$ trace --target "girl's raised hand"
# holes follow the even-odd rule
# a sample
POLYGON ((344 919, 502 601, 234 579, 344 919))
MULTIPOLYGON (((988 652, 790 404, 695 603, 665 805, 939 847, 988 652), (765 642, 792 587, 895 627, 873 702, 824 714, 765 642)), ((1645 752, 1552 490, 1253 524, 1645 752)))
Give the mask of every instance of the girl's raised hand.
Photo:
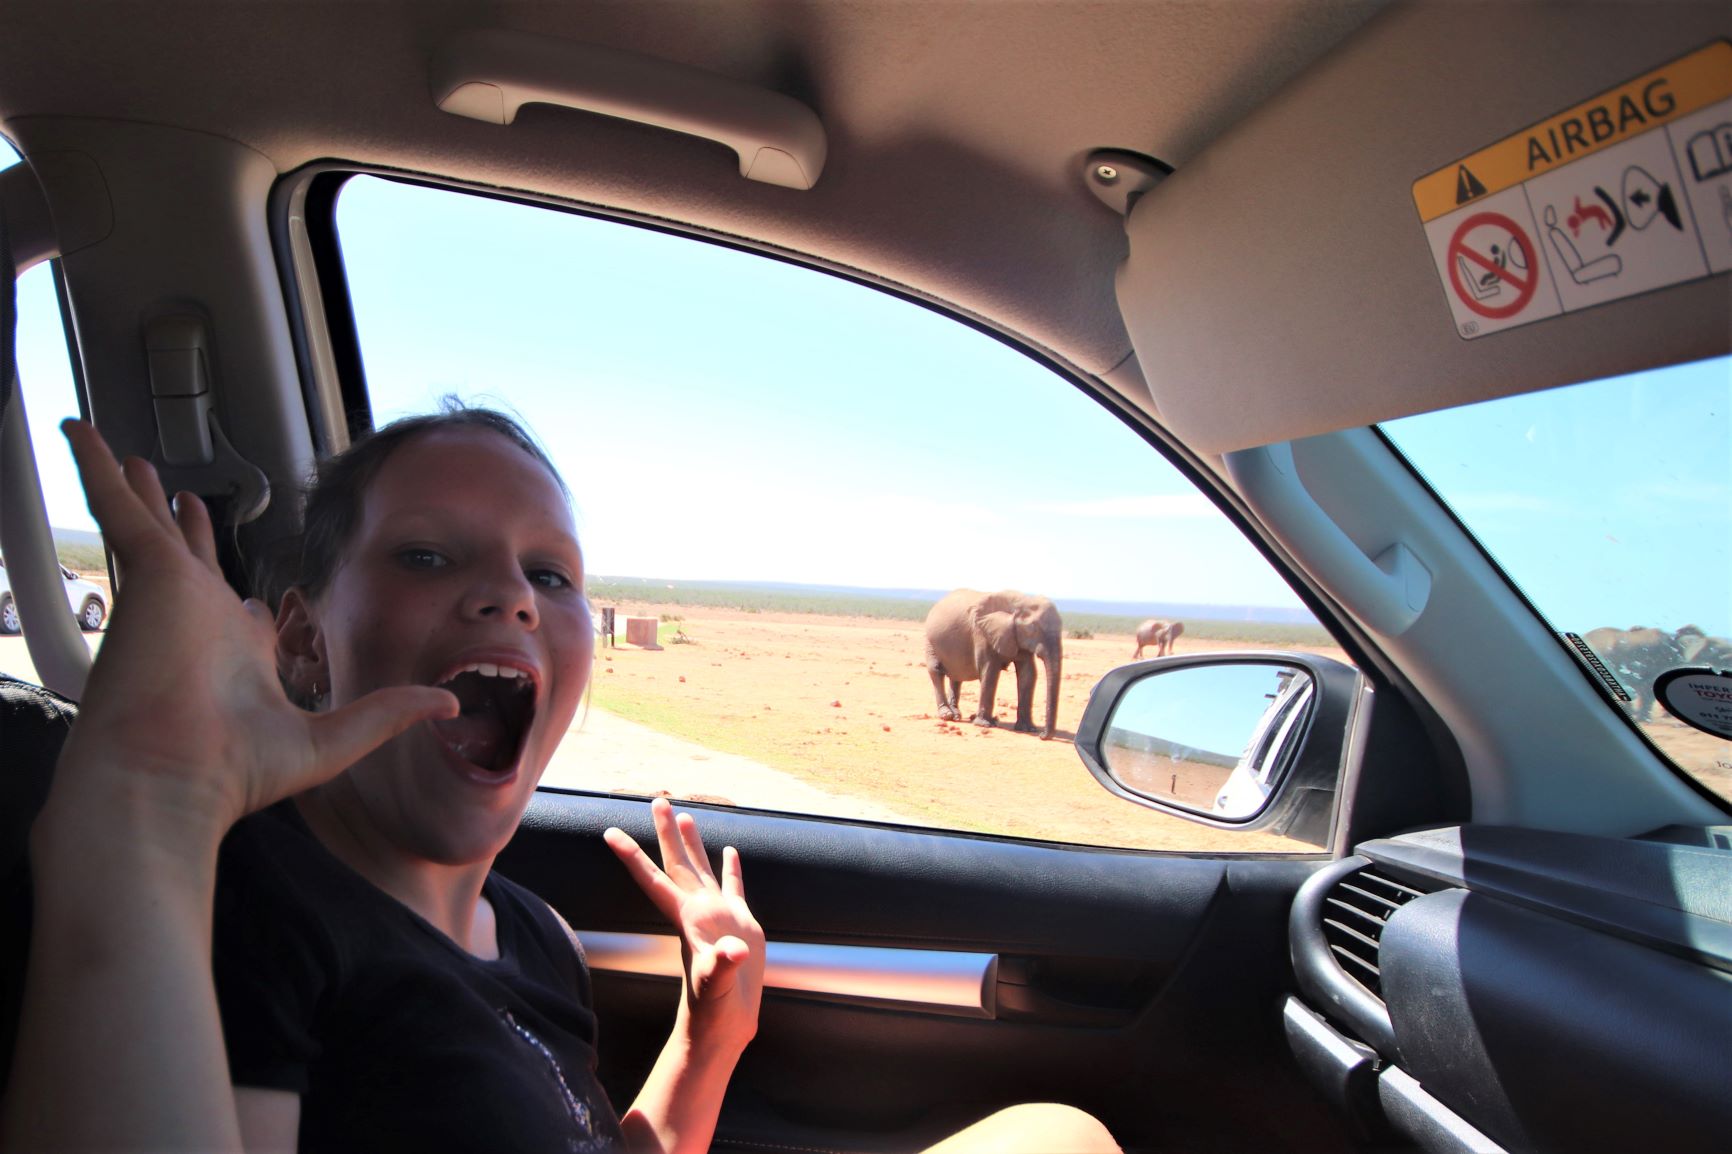
POLYGON ((80 715, 57 770, 55 791, 110 801, 123 796, 139 818, 165 817, 182 830, 218 838, 241 816, 338 774, 353 761, 420 720, 454 714, 456 700, 446 691, 418 685, 382 689, 329 714, 310 714, 289 701, 277 677, 272 619, 263 603, 240 601, 219 572, 211 521, 201 500, 179 493, 172 512, 153 467, 136 457, 119 464, 94 428, 83 421, 64 423, 90 508, 118 562, 125 583, 85 689, 80 715))
POLYGON ((724 848, 722 876, 718 879, 712 869, 694 819, 687 812, 676 815, 666 798, 652 801, 651 811, 663 865, 659 869, 630 836, 616 827, 605 830, 604 839, 649 899, 680 931, 686 973, 684 1005, 696 1042, 721 1048, 743 1049, 756 1033, 765 962, 765 936, 746 903, 740 857, 732 846, 724 848))

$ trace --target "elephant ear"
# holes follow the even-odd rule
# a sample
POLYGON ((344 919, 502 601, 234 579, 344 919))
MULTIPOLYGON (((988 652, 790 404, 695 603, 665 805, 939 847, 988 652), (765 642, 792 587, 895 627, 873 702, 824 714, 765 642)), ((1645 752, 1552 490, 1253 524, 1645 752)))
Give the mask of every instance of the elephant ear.
POLYGON ((977 612, 975 619, 977 629, 991 650, 1001 659, 1007 661, 1014 660, 1018 651, 1014 613, 1007 611, 977 612))

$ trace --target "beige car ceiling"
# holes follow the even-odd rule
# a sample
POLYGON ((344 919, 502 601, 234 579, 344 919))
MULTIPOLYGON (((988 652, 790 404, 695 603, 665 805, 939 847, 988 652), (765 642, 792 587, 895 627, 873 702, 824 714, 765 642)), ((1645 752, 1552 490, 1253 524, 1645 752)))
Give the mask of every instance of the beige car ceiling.
POLYGON ((158 124, 246 144, 280 172, 332 158, 518 189, 692 225, 861 270, 1009 330, 1088 372, 1107 374, 1135 349, 1162 420, 1193 448, 1209 454, 1513 391, 1726 351, 1732 306, 1725 275, 1469 342, 1456 336, 1410 193, 1415 177, 1732 30, 1726 3, 1426 3, 1388 8, 1375 0, 1253 0, 1006 3, 658 0, 652 3, 67 3, 63 0, 11 0, 0 5, 0 123, 25 151, 96 138, 96 121, 158 124), (634 50, 789 94, 816 109, 829 135, 829 161, 815 189, 800 192, 741 180, 733 156, 709 143, 594 115, 532 105, 508 128, 441 114, 429 93, 429 62, 454 33, 493 26, 634 50), (1094 199, 1080 178, 1085 156, 1103 146, 1151 154, 1178 172, 1138 202, 1129 224, 1094 199))
POLYGON ((1087 192, 1079 178, 1085 154, 1102 146, 1137 150, 1179 166, 1378 9, 1382 0, 1290 0, 1278 3, 1013 3, 684 0, 536 4, 423 2, 69 3, 65 0, 10 0, 0 5, 0 122, 25 150, 62 137, 33 122, 38 116, 113 118, 201 130, 257 148, 281 172, 330 157, 533 191, 664 218, 789 249, 907 286, 1011 329, 1091 372, 1112 368, 1131 349, 1113 301, 1112 272, 1125 253, 1123 222, 1087 192), (508 130, 439 113, 429 95, 429 61, 450 35, 474 27, 500 27, 635 50, 795 95, 819 112, 830 138, 830 162, 816 189, 800 193, 740 180, 733 157, 715 145, 596 116, 531 105, 508 130))
MULTIPOLYGON (((1130 214, 1132 253, 1120 276, 1120 295, 1146 380, 1164 423, 1195 451, 1211 454, 1369 424, 1392 417, 1726 353, 1732 346, 1732 281, 1724 273, 1469 340, 1459 336, 1413 197, 1414 180, 1732 33, 1732 4, 1610 3, 1555 5, 1505 3, 1405 5, 1387 12, 1141 200, 1130 214)), ((1732 227, 1716 218, 1702 227, 1732 227)))

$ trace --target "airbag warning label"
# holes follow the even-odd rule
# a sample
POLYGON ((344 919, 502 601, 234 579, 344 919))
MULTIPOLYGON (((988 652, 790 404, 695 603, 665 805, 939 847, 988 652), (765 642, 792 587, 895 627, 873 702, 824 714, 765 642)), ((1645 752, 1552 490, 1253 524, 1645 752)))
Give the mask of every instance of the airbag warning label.
POLYGON ((1732 42, 1719 41, 1415 181, 1413 194, 1459 335, 1472 338, 1732 269, 1732 42))

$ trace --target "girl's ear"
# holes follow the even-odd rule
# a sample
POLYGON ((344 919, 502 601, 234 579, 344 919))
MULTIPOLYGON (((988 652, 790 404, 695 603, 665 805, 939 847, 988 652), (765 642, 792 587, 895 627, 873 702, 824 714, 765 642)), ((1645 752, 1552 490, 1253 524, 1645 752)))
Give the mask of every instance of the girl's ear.
POLYGON ((300 588, 295 586, 283 595, 276 617, 276 659, 278 675, 291 696, 300 701, 311 701, 331 690, 322 635, 314 618, 310 604, 300 588))

